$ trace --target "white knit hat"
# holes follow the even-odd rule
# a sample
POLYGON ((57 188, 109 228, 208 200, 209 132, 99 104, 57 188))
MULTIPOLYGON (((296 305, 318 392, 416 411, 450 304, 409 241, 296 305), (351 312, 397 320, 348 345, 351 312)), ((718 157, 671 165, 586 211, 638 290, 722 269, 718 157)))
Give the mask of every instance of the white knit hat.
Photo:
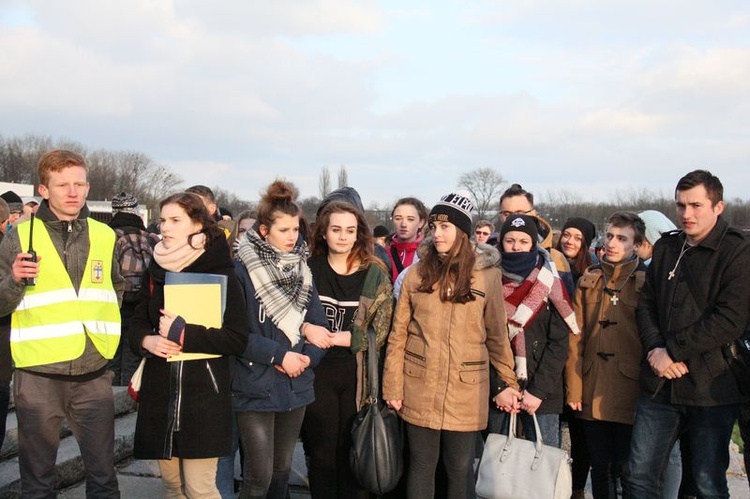
POLYGON ((645 224, 645 237, 648 242, 653 245, 659 240, 662 234, 676 229, 677 228, 674 223, 661 212, 654 210, 647 210, 638 214, 645 224))

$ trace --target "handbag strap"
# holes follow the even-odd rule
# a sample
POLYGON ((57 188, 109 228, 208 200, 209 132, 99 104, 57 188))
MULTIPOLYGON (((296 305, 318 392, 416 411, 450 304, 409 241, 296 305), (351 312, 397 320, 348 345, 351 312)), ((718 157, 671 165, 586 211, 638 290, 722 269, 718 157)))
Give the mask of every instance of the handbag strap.
MULTIPOLYGON (((536 439, 535 446, 536 452, 534 460, 532 464, 532 469, 536 469, 541 459, 544 446, 540 428, 536 414, 532 414, 532 416, 534 423, 536 435, 536 439)), ((508 439, 501 455, 507 457, 510 453, 510 449, 513 442, 517 435, 517 423, 518 421, 517 414, 511 412, 510 417, 510 423, 508 435, 508 439)), ((505 460, 502 456, 501 460, 505 460)))
POLYGON ((367 327, 368 346, 367 353, 367 370, 369 389, 369 397, 366 403, 376 403, 379 398, 379 376, 378 361, 377 338, 377 334, 371 323, 367 327))

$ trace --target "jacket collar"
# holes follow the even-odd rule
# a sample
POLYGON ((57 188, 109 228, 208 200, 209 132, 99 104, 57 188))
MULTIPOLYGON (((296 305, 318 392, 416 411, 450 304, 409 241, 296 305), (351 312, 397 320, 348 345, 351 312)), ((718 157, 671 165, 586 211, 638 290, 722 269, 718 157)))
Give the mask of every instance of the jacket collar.
MULTIPOLYGON (((47 199, 43 199, 37 211, 36 216, 40 221, 49 222, 60 221, 58 217, 52 212, 49 206, 49 202, 47 199)), ((90 212, 87 205, 85 203, 78 215, 77 220, 81 220, 90 217, 90 212)))
MULTIPOLYGON (((720 216, 719 216, 715 225, 706 237, 696 245, 715 251, 719 249, 721 243, 730 225, 720 216)), ((684 232, 681 237, 684 241, 684 232)))

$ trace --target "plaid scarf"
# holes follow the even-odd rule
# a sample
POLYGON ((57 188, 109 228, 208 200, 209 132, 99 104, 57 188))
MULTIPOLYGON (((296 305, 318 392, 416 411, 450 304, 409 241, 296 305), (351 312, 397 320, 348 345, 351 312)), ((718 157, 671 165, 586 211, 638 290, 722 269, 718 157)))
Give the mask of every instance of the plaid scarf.
POLYGON ((550 300, 573 334, 579 334, 580 330, 576 320, 574 311, 566 290, 551 259, 546 251, 541 250, 536 266, 526 278, 521 281, 515 280, 504 272, 503 283, 503 294, 507 316, 509 336, 516 363, 515 371, 519 380, 528 380, 526 356, 526 348, 524 328, 533 323, 542 308, 550 300))
POLYGON ((274 325, 282 331, 290 341, 293 347, 301 340, 300 328, 303 323, 307 308, 310 302, 312 289, 312 275, 306 263, 308 255, 306 243, 301 239, 290 252, 283 252, 262 240, 255 230, 248 230, 238 247, 237 255, 247 269, 250 278, 256 290, 255 297, 265 309, 266 315, 270 317, 274 325))

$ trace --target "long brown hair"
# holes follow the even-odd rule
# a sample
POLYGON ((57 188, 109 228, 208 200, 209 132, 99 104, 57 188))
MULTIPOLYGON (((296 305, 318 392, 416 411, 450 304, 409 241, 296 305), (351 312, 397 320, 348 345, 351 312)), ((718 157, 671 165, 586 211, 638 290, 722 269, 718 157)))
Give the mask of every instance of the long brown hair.
MULTIPOLYGON (((585 236, 581 240, 581 246, 579 251, 575 258, 569 259, 571 270, 574 276, 582 276, 586 270, 593 262, 592 256, 589 250, 589 244, 588 246, 585 236)), ((555 247, 558 251, 563 252, 562 245, 562 233, 555 247)))
MULTIPOLYGON (((193 193, 185 192, 181 192, 172 195, 161 201, 159 205, 160 210, 165 206, 169 204, 176 204, 184 210, 192 222, 200 224, 202 228, 198 233, 202 233, 206 235, 205 247, 207 248, 217 239, 225 237, 224 233, 213 218, 209 215, 208 211, 200 197, 193 193)), ((188 238, 188 244, 192 247, 192 239, 195 234, 191 234, 188 238)))
POLYGON ((472 277, 472 272, 475 262, 475 250, 467 234, 457 228, 455 241, 449 252, 444 255, 439 255, 434 244, 429 244, 424 258, 420 258, 418 269, 421 282, 417 289, 421 292, 432 293, 436 284, 440 295, 440 300, 444 302, 463 303, 476 300, 471 291, 472 277))
POLYGON ((357 233, 356 240, 347 258, 347 271, 351 271, 355 262, 359 262, 360 268, 366 268, 373 263, 383 266, 380 261, 374 254, 374 240, 368 224, 363 215, 357 208, 348 203, 340 201, 332 201, 324 207, 316 219, 311 239, 311 256, 328 255, 328 246, 325 236, 330 223, 331 216, 335 213, 349 213, 355 216, 357 224, 357 233))

